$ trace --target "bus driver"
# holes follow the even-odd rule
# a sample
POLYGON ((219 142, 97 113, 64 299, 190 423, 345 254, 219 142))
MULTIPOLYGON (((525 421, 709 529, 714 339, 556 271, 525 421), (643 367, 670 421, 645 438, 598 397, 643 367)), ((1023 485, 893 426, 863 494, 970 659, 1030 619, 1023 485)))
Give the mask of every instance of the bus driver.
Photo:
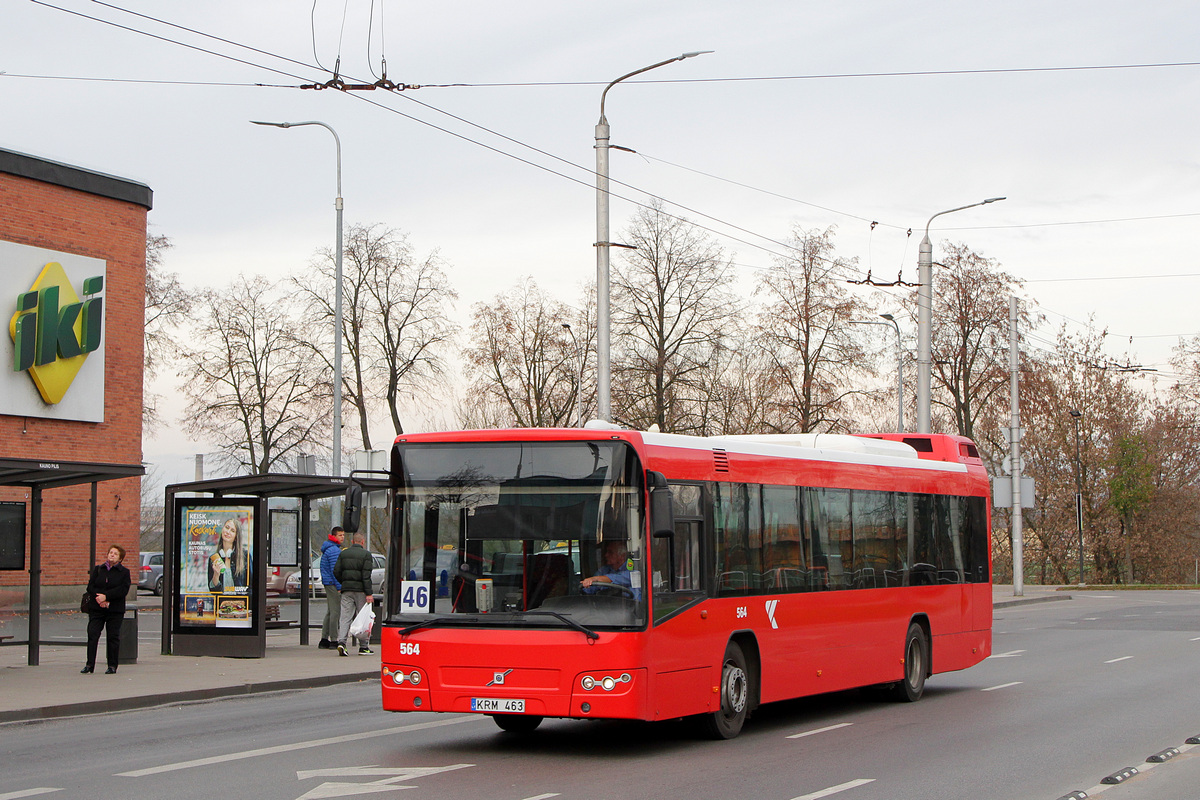
POLYGON ((594 594, 601 590, 605 583, 625 588, 636 600, 641 593, 632 587, 632 576, 629 568, 627 547, 623 540, 607 540, 602 544, 601 557, 603 562, 595 576, 584 578, 581 582, 583 594, 594 594))

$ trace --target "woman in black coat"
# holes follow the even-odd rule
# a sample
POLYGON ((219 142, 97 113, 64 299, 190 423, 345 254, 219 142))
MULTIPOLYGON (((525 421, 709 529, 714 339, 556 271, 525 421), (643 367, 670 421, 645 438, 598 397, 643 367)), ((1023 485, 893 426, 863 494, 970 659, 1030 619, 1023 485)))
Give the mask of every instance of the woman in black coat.
POLYGON ((87 660, 81 674, 93 673, 101 630, 107 630, 106 644, 107 675, 117 672, 121 623, 125 610, 125 599, 131 587, 131 576, 129 570, 121 564, 126 551, 118 545, 111 545, 105 561, 93 567, 86 591, 93 597, 88 610, 88 621, 87 660))

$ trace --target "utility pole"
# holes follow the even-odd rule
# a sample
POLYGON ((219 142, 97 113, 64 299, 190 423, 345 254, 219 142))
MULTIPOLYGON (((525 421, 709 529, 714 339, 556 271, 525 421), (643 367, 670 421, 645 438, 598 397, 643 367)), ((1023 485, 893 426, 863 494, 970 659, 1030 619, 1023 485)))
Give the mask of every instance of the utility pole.
POLYGON ((1022 430, 1020 426, 1019 401, 1019 384, 1018 315, 1017 298, 1011 295, 1009 312, 1010 332, 1010 351, 1009 355, 1011 420, 1009 441, 1010 447, 1012 493, 1012 544, 1014 596, 1023 596, 1023 545, 1021 483, 1021 460, 1020 445, 1022 430))

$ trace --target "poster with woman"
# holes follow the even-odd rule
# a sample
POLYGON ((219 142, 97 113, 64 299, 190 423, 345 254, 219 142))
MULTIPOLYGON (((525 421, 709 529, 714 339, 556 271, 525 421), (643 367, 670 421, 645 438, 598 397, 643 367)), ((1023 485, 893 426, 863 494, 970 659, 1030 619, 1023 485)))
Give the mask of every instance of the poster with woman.
POLYGON ((251 628, 252 571, 254 544, 254 507, 249 505, 218 505, 188 506, 181 507, 179 575, 181 624, 196 627, 251 628))

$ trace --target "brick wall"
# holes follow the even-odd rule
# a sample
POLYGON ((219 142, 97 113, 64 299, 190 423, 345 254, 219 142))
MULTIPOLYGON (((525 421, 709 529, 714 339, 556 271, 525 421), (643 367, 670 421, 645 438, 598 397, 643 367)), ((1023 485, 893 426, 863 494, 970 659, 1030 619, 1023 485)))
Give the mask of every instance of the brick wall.
MULTIPOLYGON (((105 307, 105 407, 103 423, 88 423, 8 416, 0 408, 0 453, 7 457, 134 464, 141 463, 146 219, 147 208, 137 204, 0 172, 0 240, 107 260, 105 307)), ((86 580, 91 564, 89 556, 91 485, 44 490, 42 494, 42 596, 47 603, 71 596, 86 580)), ((97 558, 103 558, 110 544, 119 544, 127 550, 126 565, 137 574, 140 506, 140 479, 109 480, 98 484, 97 521, 97 558)), ((28 585, 29 573, 1 571, 0 588, 9 596, 28 585)), ((30 491, 0 486, 0 500, 30 500, 30 491)))

